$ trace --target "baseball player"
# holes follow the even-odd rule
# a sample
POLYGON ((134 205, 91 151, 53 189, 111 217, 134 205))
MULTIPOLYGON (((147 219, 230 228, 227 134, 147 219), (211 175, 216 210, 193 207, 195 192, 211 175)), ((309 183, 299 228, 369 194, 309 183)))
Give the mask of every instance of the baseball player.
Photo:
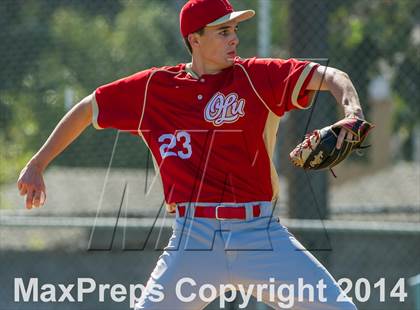
MULTIPOLYGON (((237 56, 238 38, 238 24, 254 16, 254 10, 235 11, 227 0, 189 0, 180 11, 180 31, 192 56, 192 62, 145 70, 98 88, 69 111, 59 123, 47 141, 22 170, 17 183, 20 193, 26 196, 26 207, 30 209, 45 204, 46 192, 42 174, 49 162, 62 151, 91 123, 98 129, 113 128, 129 132, 142 138, 149 148, 162 181, 167 209, 176 216, 172 237, 157 263, 135 309, 203 309, 213 298, 202 297, 209 285, 252 294, 259 300, 277 309, 293 307, 297 309, 356 309, 355 305, 345 297, 337 283, 324 267, 272 216, 272 203, 278 196, 278 178, 272 162, 276 134, 280 118, 288 111, 309 108, 316 90, 329 90, 344 109, 345 117, 364 118, 355 88, 346 74, 338 70, 307 61, 256 58, 242 59, 237 56), (285 305, 283 292, 284 285, 290 285, 291 304, 285 305), (301 292, 296 288, 303 283, 313 288, 307 287, 301 292)), ((341 131, 337 143, 339 149, 345 137, 352 140, 352 135, 341 131)))

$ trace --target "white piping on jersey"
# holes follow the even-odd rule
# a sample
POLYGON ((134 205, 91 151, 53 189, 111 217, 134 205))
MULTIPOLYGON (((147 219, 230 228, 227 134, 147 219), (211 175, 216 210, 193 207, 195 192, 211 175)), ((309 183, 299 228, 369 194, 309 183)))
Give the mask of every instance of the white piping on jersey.
POLYGON ((293 90, 292 95, 292 104, 297 107, 301 109, 306 109, 310 108, 311 104, 310 104, 306 107, 299 105, 298 100, 298 96, 302 87, 302 86, 313 67, 317 65, 317 64, 312 62, 308 64, 307 64, 301 74, 293 90))
MULTIPOLYGON (((140 118, 137 132, 140 137, 142 137, 143 136, 141 132, 141 125, 143 120, 146 107, 147 97, 148 90, 151 79, 155 73, 160 72, 166 72, 172 74, 178 74, 181 72, 185 72, 185 70, 181 70, 180 72, 174 72, 167 70, 162 69, 159 69, 152 71, 147 81, 145 88, 144 94, 144 98, 142 110, 140 118)), ((151 153, 155 171, 156 175, 154 179, 159 179, 161 184, 161 188, 163 187, 163 183, 162 176, 160 172, 160 168, 157 163, 153 153, 151 153)), ((150 151, 151 149, 147 142, 146 138, 143 137, 143 140, 150 151)), ((166 203, 166 208, 169 212, 170 211, 172 210, 171 205, 170 205, 166 203)), ((150 188, 150 190, 153 186, 153 181, 150 188)))
POLYGON ((152 71, 148 78, 147 82, 146 83, 144 94, 143 104, 140 118, 137 131, 139 136, 142 136, 141 130, 141 126, 144 115, 146 104, 147 94, 150 81, 154 74, 160 70, 154 70, 156 71, 152 71))
POLYGON ((267 152, 270 159, 270 175, 272 187, 272 194, 273 192, 272 201, 277 200, 279 191, 278 186, 278 176, 275 168, 272 161, 272 151, 274 151, 274 146, 272 150, 269 149, 270 142, 268 141, 267 130, 267 124, 271 115, 277 120, 277 124, 272 128, 275 130, 274 137, 279 125, 280 117, 273 111, 269 107, 256 90, 248 73, 244 67, 241 64, 235 63, 235 65, 239 66, 244 72, 252 88, 256 95, 264 105, 269 113, 266 120, 263 134, 264 136, 264 144, 267 152))
POLYGON ((273 112, 262 98, 257 91, 254 86, 250 77, 248 73, 244 67, 244 66, 238 63, 233 64, 236 65, 240 67, 244 72, 253 90, 256 95, 264 105, 267 109, 269 111, 273 112))
POLYGON ((92 107, 92 125, 93 125, 95 129, 102 130, 103 128, 99 126, 98 122, 99 110, 96 98, 96 90, 95 90, 92 95, 92 99, 91 103, 92 107))
POLYGON ((192 63, 187 63, 185 68, 185 72, 186 72, 192 76, 194 78, 198 80, 200 78, 197 73, 195 73, 192 69, 192 63))
MULTIPOLYGON (((161 69, 157 69, 151 73, 146 84, 144 96, 144 99, 142 111, 139 123, 138 129, 138 133, 141 137, 141 133, 140 129, 143 118, 146 105, 147 94, 150 81, 154 74, 158 72, 166 72, 172 74, 179 74, 180 72, 174 72, 167 70, 161 69)), ((244 67, 244 66, 238 63, 234 63, 234 65, 239 66, 244 72, 248 80, 251 87, 256 95, 264 105, 268 111, 275 112, 273 111, 272 111, 264 100, 257 91, 247 71, 244 67)), ((298 84, 304 73, 305 77, 301 83, 299 90, 310 71, 313 66, 317 64, 314 63, 310 63, 305 68, 300 77, 298 81, 298 84), (310 64, 311 66, 312 67, 308 68, 310 64), (305 71, 309 68, 308 72, 305 71)), ((182 70, 181 72, 185 72, 193 76, 194 77, 188 70, 182 70)), ((297 106, 303 109, 305 108, 298 106, 300 105, 295 105, 297 106)), ((297 86, 298 85, 296 85, 295 90, 297 86)))
POLYGON ((141 136, 141 128, 140 130, 141 124, 143 119, 146 106, 147 96, 147 94, 149 86, 151 79, 155 73, 160 72, 165 72, 173 74, 178 74, 181 72, 185 72, 185 70, 181 70, 180 72, 174 72, 167 70, 162 69, 159 69, 152 71, 147 81, 145 88, 144 94, 144 98, 142 110, 140 120, 139 119, 138 132, 139 136, 141 136))

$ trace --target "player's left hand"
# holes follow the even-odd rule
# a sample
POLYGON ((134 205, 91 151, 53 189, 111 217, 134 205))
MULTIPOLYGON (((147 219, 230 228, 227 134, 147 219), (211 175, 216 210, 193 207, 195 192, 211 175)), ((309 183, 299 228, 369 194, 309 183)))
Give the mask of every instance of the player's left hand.
POLYGON ((350 132, 343 128, 342 127, 338 136, 336 145, 336 149, 340 150, 345 139, 348 141, 353 141, 354 137, 353 133, 350 132))
MULTIPOLYGON (((344 140, 349 141, 353 141, 358 138, 353 134, 353 133, 349 131, 342 127, 337 138, 336 149, 339 150, 340 150, 343 144, 344 140)), ((349 115, 348 115, 344 118, 357 118, 363 120, 365 120, 364 116, 362 112, 358 112, 360 113, 353 113, 349 115)))

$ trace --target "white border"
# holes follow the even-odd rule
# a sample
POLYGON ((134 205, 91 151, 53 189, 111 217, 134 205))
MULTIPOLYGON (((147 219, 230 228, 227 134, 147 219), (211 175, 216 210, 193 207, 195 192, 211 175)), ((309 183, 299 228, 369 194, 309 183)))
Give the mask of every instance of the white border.
POLYGON ((292 100, 292 104, 297 107, 301 109, 307 109, 312 105, 310 104, 306 107, 299 105, 298 100, 298 96, 305 81, 308 76, 313 68, 319 64, 312 62, 310 62, 310 63, 306 65, 299 78, 293 90, 291 98, 292 100))
POLYGON ((101 130, 105 128, 100 127, 98 123, 99 109, 96 99, 96 90, 95 90, 92 95, 91 106, 92 104, 92 124, 96 129, 101 130))

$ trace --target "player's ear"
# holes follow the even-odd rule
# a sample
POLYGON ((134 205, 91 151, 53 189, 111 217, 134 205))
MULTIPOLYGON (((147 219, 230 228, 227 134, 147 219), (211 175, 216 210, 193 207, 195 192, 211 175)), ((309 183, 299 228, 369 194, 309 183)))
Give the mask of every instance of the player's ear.
POLYGON ((193 33, 189 34, 187 38, 189 43, 190 43, 191 47, 195 47, 199 46, 200 42, 199 37, 201 36, 197 33, 193 33))

